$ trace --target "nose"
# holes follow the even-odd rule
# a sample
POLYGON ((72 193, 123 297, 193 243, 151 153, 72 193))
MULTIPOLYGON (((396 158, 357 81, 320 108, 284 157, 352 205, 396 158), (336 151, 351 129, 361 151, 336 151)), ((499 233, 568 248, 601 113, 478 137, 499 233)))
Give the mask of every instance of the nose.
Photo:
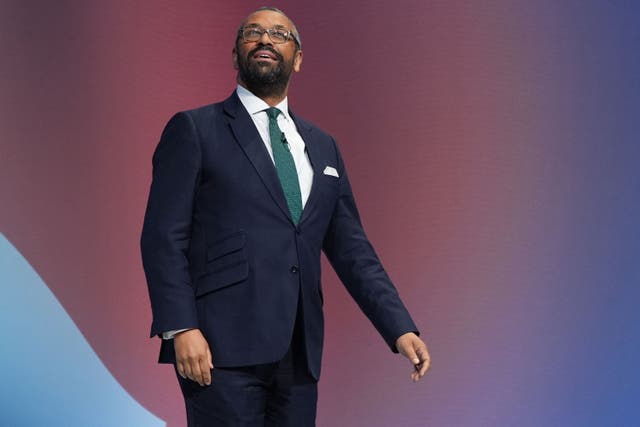
POLYGON ((260 43, 263 44, 272 44, 272 42, 269 35, 267 31, 264 31, 261 36, 259 40, 260 43))

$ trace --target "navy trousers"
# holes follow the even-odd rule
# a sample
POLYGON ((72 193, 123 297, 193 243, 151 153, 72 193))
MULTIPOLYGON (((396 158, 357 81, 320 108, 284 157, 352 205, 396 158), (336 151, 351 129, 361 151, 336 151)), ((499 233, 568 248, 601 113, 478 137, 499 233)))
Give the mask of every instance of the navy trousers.
POLYGON ((290 347, 283 359, 277 362, 251 366, 213 369, 211 385, 202 387, 196 382, 181 377, 177 375, 185 401, 188 427, 315 427, 317 396, 317 382, 308 372, 304 341, 301 331, 301 307, 298 307, 298 314, 290 347))

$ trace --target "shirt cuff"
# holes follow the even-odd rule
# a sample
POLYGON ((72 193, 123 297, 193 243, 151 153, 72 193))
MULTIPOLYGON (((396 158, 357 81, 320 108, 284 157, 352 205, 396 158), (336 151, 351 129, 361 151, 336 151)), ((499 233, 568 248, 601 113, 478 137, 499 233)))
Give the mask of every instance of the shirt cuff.
POLYGON ((186 328, 184 329, 173 330, 167 331, 162 333, 162 337, 164 340, 168 340, 173 339, 176 334, 192 329, 193 328, 186 328))

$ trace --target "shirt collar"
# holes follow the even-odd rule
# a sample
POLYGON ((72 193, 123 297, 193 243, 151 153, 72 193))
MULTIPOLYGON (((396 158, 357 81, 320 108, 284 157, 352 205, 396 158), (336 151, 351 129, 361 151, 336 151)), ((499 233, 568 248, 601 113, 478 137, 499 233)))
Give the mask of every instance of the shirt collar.
MULTIPOLYGON (((245 88, 238 84, 236 91, 241 102, 249 114, 252 116, 271 107, 264 101, 245 88)), ((279 109, 284 117, 288 120, 290 119, 288 108, 288 100, 286 96, 282 101, 275 106, 275 107, 279 109)))

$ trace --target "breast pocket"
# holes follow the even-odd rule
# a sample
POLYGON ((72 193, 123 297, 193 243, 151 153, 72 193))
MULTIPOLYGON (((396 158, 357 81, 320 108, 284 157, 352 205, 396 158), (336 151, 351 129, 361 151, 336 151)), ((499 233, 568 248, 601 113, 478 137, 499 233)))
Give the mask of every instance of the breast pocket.
POLYGON ((225 237, 215 242, 207 248, 207 256, 205 269, 205 273, 199 278, 196 290, 196 297, 242 282, 248 277, 248 263, 244 249, 246 241, 246 235, 244 231, 239 231, 225 237))

